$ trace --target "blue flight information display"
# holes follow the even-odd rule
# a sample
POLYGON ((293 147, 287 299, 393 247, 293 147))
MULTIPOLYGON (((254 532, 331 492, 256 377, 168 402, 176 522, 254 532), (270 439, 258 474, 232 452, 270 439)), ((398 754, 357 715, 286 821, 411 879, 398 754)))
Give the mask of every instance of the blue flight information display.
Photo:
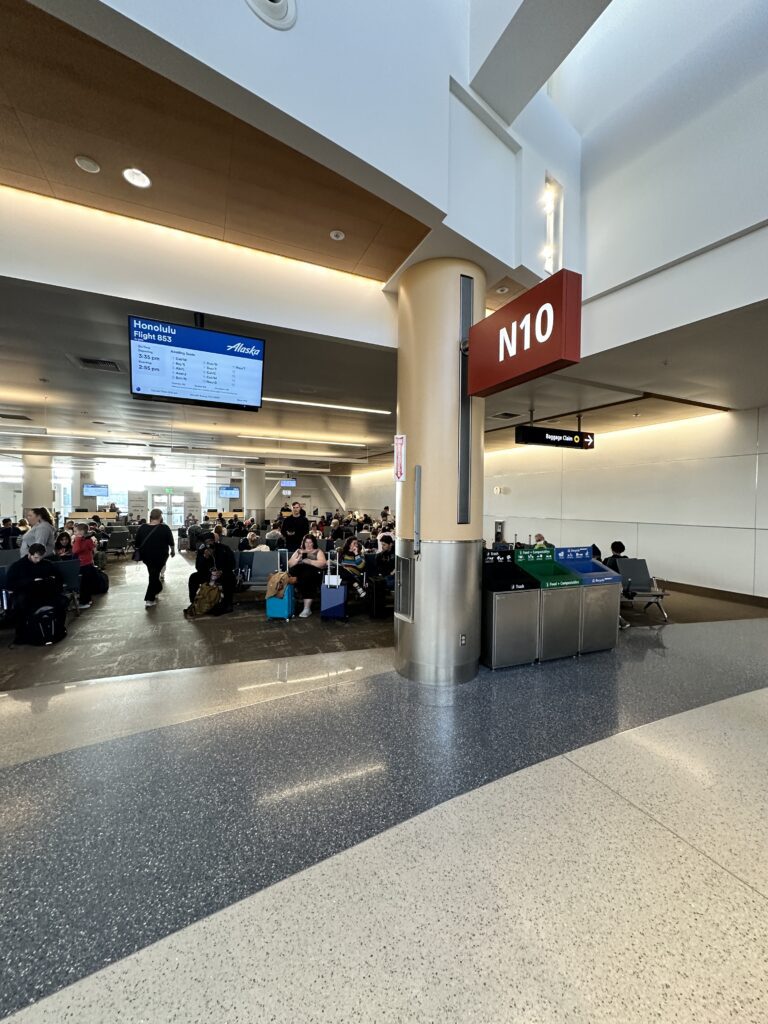
POLYGON ((262 402, 264 355, 264 341, 215 331, 131 316, 129 322, 131 377, 131 390, 133 397, 154 400, 203 404, 242 409, 260 409, 262 402))

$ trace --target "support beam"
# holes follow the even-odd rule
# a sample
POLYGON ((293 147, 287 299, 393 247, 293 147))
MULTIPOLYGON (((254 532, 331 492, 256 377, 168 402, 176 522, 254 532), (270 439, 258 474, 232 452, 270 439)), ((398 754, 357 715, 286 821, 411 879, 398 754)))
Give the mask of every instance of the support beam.
POLYGON ((346 512, 347 506, 345 501, 328 476, 323 475, 321 478, 331 493, 338 504, 338 506, 341 510, 346 512))
POLYGON ((472 88, 510 125, 541 88, 609 4, 610 0, 528 0, 509 5, 509 15, 503 28, 499 18, 499 5, 473 0, 471 18, 473 69, 472 88))

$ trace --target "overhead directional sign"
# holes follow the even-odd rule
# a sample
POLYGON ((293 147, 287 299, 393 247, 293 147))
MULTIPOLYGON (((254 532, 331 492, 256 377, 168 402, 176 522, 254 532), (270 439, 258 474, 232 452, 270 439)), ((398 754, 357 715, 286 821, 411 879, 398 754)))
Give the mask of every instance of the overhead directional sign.
POLYGON ((579 431, 571 431, 558 428, 540 427, 529 425, 518 425, 515 429, 515 443, 523 445, 535 445, 564 448, 591 450, 595 447, 595 433, 579 431))
POLYGON ((581 354, 581 276, 573 271, 561 270, 471 327, 469 334, 468 390, 470 395, 484 397, 534 379, 579 362, 581 354))

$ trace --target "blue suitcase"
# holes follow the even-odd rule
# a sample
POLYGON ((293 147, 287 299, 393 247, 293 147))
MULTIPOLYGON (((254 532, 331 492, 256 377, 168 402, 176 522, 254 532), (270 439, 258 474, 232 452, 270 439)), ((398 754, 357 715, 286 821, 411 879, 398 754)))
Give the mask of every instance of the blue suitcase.
POLYGON ((266 600, 266 610, 267 618, 272 619, 282 619, 287 621, 294 616, 294 586, 290 584, 286 586, 282 597, 271 597, 266 600))
POLYGON ((347 615, 346 602, 347 604, 347 585, 343 583, 337 586, 321 585, 320 600, 320 611, 322 619, 345 619, 347 615))
MULTIPOLYGON (((282 597, 269 597, 266 601, 266 614, 268 619, 281 619, 287 621, 293 617, 295 604, 293 584, 288 584, 284 589, 282 597)), ((288 555, 286 550, 285 566, 285 570, 282 570, 281 562, 283 560, 279 554, 278 558, 278 566, 280 571, 287 571, 288 555)))

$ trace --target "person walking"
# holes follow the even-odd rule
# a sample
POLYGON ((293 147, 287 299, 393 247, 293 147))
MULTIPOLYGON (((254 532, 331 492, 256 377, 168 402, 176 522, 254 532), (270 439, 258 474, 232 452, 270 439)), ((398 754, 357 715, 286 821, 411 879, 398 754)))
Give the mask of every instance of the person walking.
POLYGON ((136 534, 134 559, 138 551, 138 559, 146 565, 148 573, 148 584, 145 596, 145 608, 154 607, 157 602, 157 596, 163 590, 162 574, 169 556, 175 557, 175 543, 172 531, 164 522, 161 509, 151 509, 148 523, 140 526, 136 534))

